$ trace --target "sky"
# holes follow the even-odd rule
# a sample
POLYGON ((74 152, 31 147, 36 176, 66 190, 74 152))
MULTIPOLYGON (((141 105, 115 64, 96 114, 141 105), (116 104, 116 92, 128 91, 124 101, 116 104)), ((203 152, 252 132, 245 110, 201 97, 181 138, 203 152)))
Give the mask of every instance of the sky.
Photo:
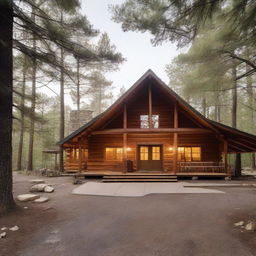
MULTIPOLYGON (((109 36, 111 43, 115 45, 118 51, 121 52, 126 61, 120 65, 119 70, 117 71, 106 74, 107 79, 113 82, 114 91, 111 91, 116 98, 120 91, 121 87, 125 87, 126 91, 130 87, 149 69, 153 70, 164 82, 168 83, 169 80, 165 71, 166 65, 170 63, 172 59, 180 53, 176 48, 175 44, 168 42, 162 44, 154 47, 149 40, 153 38, 149 33, 133 32, 123 32, 120 24, 111 20, 112 13, 109 10, 109 6, 122 3, 125 0, 80 0, 82 7, 81 13, 87 16, 87 18, 94 27, 102 32, 106 32, 109 36)), ((50 96, 56 96, 59 92, 59 84, 54 84, 51 91, 47 88, 43 88, 42 91, 43 92, 50 96)), ((71 106, 72 109, 76 109, 73 103, 69 94, 69 90, 65 90, 65 104, 71 106)))
POLYGON ((165 72, 165 66, 172 61, 170 60, 179 54, 175 45, 168 42, 162 45, 154 47, 149 40, 153 37, 149 33, 131 32, 123 32, 120 24, 111 20, 111 14, 107 6, 121 3, 124 0, 81 0, 82 6, 82 11, 94 27, 102 32, 107 32, 112 42, 123 55, 126 59, 126 62, 121 65, 119 70, 106 76, 113 82, 113 84, 116 88, 120 88, 123 86, 127 89, 133 85, 148 69, 152 69, 164 82, 168 83, 168 78, 165 72))

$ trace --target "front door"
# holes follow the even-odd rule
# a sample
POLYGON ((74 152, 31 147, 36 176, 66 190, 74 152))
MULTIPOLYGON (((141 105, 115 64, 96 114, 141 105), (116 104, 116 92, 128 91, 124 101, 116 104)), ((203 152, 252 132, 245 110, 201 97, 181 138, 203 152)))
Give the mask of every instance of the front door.
POLYGON ((160 145, 139 145, 138 148, 138 170, 147 171, 162 171, 162 146, 160 145))

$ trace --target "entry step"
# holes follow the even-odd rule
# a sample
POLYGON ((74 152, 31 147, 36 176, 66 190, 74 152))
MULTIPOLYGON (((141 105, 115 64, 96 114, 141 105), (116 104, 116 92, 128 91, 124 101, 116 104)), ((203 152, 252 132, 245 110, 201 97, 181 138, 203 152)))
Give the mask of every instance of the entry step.
POLYGON ((131 178, 121 179, 115 178, 117 179, 113 178, 112 179, 108 178, 110 179, 104 179, 101 181, 106 182, 177 182, 177 179, 152 179, 146 178, 148 179, 143 178, 139 179, 135 178, 131 178))
POLYGON ((160 174, 162 175, 156 174, 152 174, 148 175, 142 174, 130 174, 116 175, 112 174, 114 175, 104 175, 102 181, 105 182, 147 182, 175 182, 177 181, 177 177, 176 175, 164 174, 166 175, 160 174))

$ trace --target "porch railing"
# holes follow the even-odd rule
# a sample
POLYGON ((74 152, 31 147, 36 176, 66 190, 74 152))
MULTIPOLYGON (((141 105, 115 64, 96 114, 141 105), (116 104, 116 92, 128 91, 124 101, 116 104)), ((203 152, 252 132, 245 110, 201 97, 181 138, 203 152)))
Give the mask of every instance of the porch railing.
POLYGON ((178 162, 178 172, 190 172, 188 173, 195 172, 193 173, 199 172, 203 172, 222 173, 226 173, 225 167, 223 162, 203 162, 199 161, 201 162, 178 162))

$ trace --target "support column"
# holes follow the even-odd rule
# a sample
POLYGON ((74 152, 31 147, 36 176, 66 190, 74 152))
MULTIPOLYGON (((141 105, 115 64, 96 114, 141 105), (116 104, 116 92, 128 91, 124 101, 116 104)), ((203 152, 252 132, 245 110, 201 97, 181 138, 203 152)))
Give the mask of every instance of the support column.
MULTIPOLYGON (((126 172, 127 172, 127 133, 123 133, 123 171, 126 172)), ((126 129, 127 127, 127 108, 126 104, 124 104, 123 113, 123 128, 126 129)))
POLYGON ((177 170, 177 157, 178 151, 177 153, 178 149, 178 134, 176 133, 174 133, 173 142, 173 170, 176 174, 177 170))
MULTIPOLYGON (((177 164, 178 148, 178 133, 174 133, 173 140, 173 170, 176 174, 177 170, 177 164)), ((177 101, 175 101, 174 106, 174 128, 178 128, 178 106, 177 101)))
POLYGON ((79 172, 83 171, 82 170, 82 150, 81 139, 79 139, 79 172))
POLYGON ((229 174, 231 177, 231 173, 228 173, 228 164, 227 159, 228 147, 228 143, 225 139, 223 142, 224 145, 223 146, 224 162, 224 166, 225 172, 229 174))

